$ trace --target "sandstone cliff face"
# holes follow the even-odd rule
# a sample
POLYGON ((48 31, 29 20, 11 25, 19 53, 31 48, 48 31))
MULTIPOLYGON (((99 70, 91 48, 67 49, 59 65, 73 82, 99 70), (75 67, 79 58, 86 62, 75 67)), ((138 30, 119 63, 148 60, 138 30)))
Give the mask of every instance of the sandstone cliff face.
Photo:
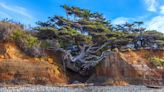
POLYGON ((66 76, 63 72, 62 66, 58 63, 56 62, 59 62, 54 55, 49 56, 48 54, 46 57, 38 58, 33 58, 23 53, 14 43, 10 42, 6 42, 4 43, 0 43, 0 83, 9 83, 17 84, 15 83, 22 84, 28 84, 26 83, 35 84, 50 84, 63 83, 67 83, 67 78, 66 76))
MULTIPOLYGON (((158 84, 158 81, 154 79, 158 79, 163 78, 163 73, 161 73, 148 61, 148 57, 152 57, 155 56, 160 58, 164 58, 164 52, 162 51, 152 51, 144 50, 140 50, 138 51, 133 51, 119 52, 115 52, 104 60, 103 62, 96 67, 96 73, 95 73, 91 76, 87 82, 92 82, 100 84, 109 85, 120 85, 137 84, 144 84, 150 82, 150 81, 148 80, 152 80, 151 83, 154 80, 154 84, 158 84)), ((161 82, 163 81, 161 80, 159 81, 161 82)))

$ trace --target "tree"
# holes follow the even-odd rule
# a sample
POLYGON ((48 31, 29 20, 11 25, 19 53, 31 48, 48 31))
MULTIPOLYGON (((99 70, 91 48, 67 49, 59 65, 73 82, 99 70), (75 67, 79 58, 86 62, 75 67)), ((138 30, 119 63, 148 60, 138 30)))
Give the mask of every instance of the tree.
POLYGON ((102 61, 105 57, 111 53, 111 51, 107 51, 110 49, 112 50, 115 48, 121 48, 122 46, 126 46, 127 44, 133 42, 137 47, 137 41, 141 41, 141 46, 148 45, 150 45, 151 41, 146 38, 143 39, 143 34, 145 29, 141 27, 142 22, 126 23, 122 25, 118 25, 114 26, 105 18, 104 18, 103 14, 96 12, 90 12, 92 11, 86 9, 82 9, 78 7, 72 7, 65 5, 61 6, 65 9, 67 18, 60 16, 53 16, 48 18, 48 21, 44 22, 40 22, 41 25, 37 28, 38 32, 38 38, 45 40, 50 39, 54 39, 58 41, 60 45, 61 46, 52 51, 57 51, 63 54, 63 63, 66 67, 67 68, 72 70, 81 74, 87 74, 87 70, 93 69, 98 63, 102 61), (74 16, 74 19, 71 17, 74 16), (115 27, 115 29, 112 28, 115 27), (46 34, 48 35, 43 35, 46 34))
POLYGON ((135 29, 136 32, 140 32, 140 35, 142 35, 142 33, 145 29, 140 26, 144 24, 145 23, 141 21, 137 21, 133 23, 137 25, 136 31, 135 29))
POLYGON ((69 19, 68 15, 69 16, 73 14, 72 11, 72 10, 69 6, 65 5, 60 6, 66 10, 67 21, 69 19))

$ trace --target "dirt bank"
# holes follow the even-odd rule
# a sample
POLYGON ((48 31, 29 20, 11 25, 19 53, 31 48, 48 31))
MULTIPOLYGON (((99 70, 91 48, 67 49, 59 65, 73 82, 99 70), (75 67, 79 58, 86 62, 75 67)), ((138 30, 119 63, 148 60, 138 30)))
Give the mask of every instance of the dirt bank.
POLYGON ((5 83, 10 84, 10 83, 17 84, 27 84, 25 83, 32 84, 44 84, 42 85, 48 84, 63 83, 67 83, 67 78, 64 72, 63 73, 63 68, 58 62, 57 64, 57 59, 55 59, 55 56, 51 55, 52 56, 48 55, 47 56, 40 58, 34 58, 27 55, 22 52, 15 44, 10 42, 5 42, 7 43, 0 43, 0 81, 1 83, 5 83))
POLYGON ((157 81, 156 79, 162 79, 164 74, 158 71, 158 69, 150 62, 148 58, 156 56, 154 57, 164 58, 164 52, 160 50, 142 50, 134 51, 128 50, 130 51, 120 52, 113 52, 113 54, 108 57, 96 67, 96 72, 89 78, 87 82, 92 83, 92 82, 94 83, 106 85, 122 85, 137 84, 141 84, 150 83, 150 79, 154 85, 158 85, 159 83, 159 81, 162 82, 162 80, 157 81))

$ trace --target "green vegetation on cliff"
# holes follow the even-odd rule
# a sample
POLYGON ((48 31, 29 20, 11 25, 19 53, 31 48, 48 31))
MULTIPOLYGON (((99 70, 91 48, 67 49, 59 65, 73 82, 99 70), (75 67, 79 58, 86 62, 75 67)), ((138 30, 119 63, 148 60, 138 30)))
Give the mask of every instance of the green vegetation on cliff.
POLYGON ((78 7, 63 5, 64 6, 60 6, 65 10, 66 14, 67 17, 59 16, 54 15, 54 16, 48 18, 48 20, 43 22, 38 20, 37 24, 38 26, 33 28, 30 30, 28 30, 23 28, 22 24, 7 20, 2 20, 0 23, 0 40, 3 41, 12 40, 16 42, 17 44, 24 52, 36 57, 43 56, 42 54, 44 54, 44 50, 51 48, 62 48, 66 50, 76 51, 75 52, 77 53, 75 54, 80 53, 81 48, 86 45, 93 46, 100 46, 107 42, 109 42, 109 43, 106 48, 107 49, 111 49, 117 48, 121 49, 128 46, 130 44, 132 49, 133 48, 137 49, 142 47, 159 48, 163 48, 164 44, 164 34, 153 30, 146 30, 146 29, 142 27, 143 22, 137 21, 133 23, 127 23, 120 25, 112 25, 111 22, 104 17, 103 14, 96 12, 91 12, 90 10, 86 9, 82 9, 78 7))

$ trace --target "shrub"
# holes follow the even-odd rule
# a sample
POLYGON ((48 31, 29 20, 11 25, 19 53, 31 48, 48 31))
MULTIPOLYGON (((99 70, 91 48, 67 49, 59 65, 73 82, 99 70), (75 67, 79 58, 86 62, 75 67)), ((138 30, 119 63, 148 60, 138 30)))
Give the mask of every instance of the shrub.
POLYGON ((10 40, 10 35, 11 35, 13 30, 20 30, 21 29, 19 25, 13 24, 6 22, 0 22, 0 39, 1 41, 5 41, 10 40))
POLYGON ((11 37, 23 51, 27 54, 31 56, 38 57, 43 56, 44 55, 43 50, 40 46, 40 41, 35 37, 28 33, 24 31, 19 30, 15 30, 15 32, 14 30, 11 36, 11 37))
POLYGON ((36 30, 38 31, 37 36, 39 39, 43 39, 44 40, 49 39, 53 39, 57 38, 57 36, 56 31, 58 31, 53 28, 37 28, 36 30))
POLYGON ((164 67, 164 59, 161 59, 156 57, 152 57, 151 59, 150 57, 150 63, 151 61, 154 65, 158 66, 160 66, 164 67))
POLYGON ((13 39, 13 40, 17 41, 21 41, 22 43, 26 44, 28 48, 32 48, 32 47, 37 45, 39 42, 39 40, 35 37, 24 31, 19 30, 15 30, 15 32, 14 30, 11 36, 13 39))

